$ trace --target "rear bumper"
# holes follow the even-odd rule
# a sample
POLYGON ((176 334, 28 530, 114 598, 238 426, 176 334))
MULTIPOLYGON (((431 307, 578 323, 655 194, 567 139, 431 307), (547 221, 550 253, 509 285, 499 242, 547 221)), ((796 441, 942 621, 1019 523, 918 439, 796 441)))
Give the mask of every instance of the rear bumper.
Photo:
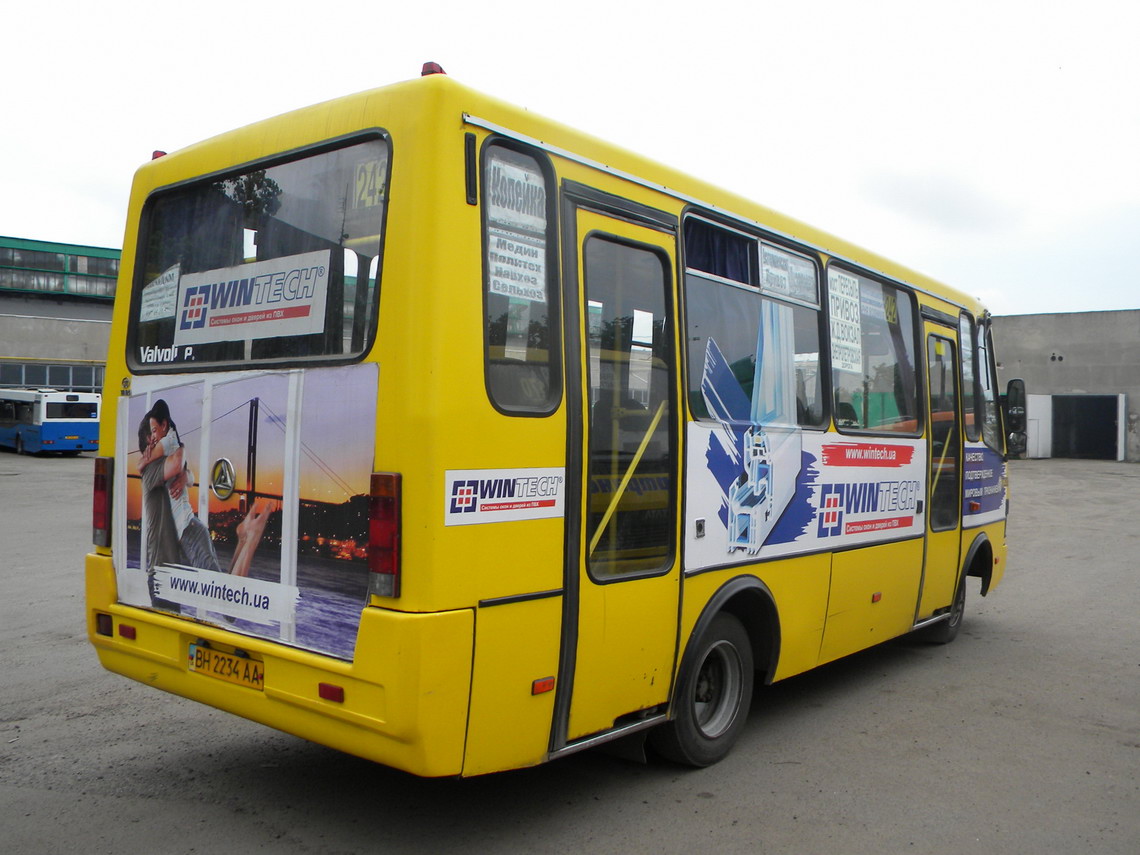
POLYGON ((118 604, 111 557, 89 553, 86 558, 87 633, 105 669, 336 749, 425 777, 461 774, 471 676, 474 615, 472 610, 413 614, 368 607, 363 610, 354 662, 349 663, 161 613, 118 604), (264 663, 264 691, 231 684, 187 669, 189 645, 202 639, 224 650, 238 648, 264 663), (320 698, 319 684, 328 682, 344 689, 343 703, 320 698), (112 636, 96 633, 97 613, 112 615, 112 636), (122 635, 123 624, 133 628, 133 639, 122 635))

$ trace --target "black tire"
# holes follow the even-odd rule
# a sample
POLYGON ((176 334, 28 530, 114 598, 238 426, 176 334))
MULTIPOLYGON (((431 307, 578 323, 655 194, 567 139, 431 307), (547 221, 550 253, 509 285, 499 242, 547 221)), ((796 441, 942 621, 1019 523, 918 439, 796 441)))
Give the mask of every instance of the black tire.
POLYGON ((748 635, 738 619, 730 614, 722 613, 717 615, 689 653, 675 693, 673 718, 650 733, 651 745, 664 757, 678 763, 699 767, 711 766, 727 755, 744 727, 750 707, 754 680, 752 647, 748 635))
POLYGON ((953 641, 959 634, 964 616, 966 593, 966 578, 964 575, 959 582, 951 608, 949 618, 931 627, 927 633, 927 639, 931 642, 939 644, 947 644, 953 641))

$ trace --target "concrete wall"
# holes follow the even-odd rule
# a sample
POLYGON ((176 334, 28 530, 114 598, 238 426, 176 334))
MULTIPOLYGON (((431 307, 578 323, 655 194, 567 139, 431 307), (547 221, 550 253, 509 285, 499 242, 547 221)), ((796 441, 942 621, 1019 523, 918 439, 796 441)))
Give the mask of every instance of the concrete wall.
POLYGON ((110 330, 110 321, 16 317, 0 315, 0 356, 24 359, 71 361, 88 361, 105 362, 110 330))
POLYGON ((45 299, 20 295, 1 295, 0 300, 0 356, 28 360, 91 361, 103 362, 106 358, 110 332, 111 307, 109 303, 45 299))
POLYGON ((1140 463, 1140 310, 1003 316, 994 318, 994 334, 999 380, 1002 389, 1010 378, 1019 377, 1026 381, 1028 393, 1036 395, 1074 395, 1078 394, 1125 395, 1125 459, 1140 463))

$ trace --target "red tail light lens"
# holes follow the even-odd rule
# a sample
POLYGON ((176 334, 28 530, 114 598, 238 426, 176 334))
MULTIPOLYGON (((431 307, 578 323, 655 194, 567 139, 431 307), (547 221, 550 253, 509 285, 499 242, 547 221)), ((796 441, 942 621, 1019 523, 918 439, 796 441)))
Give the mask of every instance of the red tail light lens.
POLYGON ((113 457, 97 457, 94 462, 93 502, 92 511, 93 541, 96 546, 107 547, 111 546, 111 503, 113 476, 113 457))
POLYGON ((369 508, 369 538, 368 551, 370 575, 370 592, 379 596, 392 597, 400 596, 401 475, 397 473, 372 473, 369 508))

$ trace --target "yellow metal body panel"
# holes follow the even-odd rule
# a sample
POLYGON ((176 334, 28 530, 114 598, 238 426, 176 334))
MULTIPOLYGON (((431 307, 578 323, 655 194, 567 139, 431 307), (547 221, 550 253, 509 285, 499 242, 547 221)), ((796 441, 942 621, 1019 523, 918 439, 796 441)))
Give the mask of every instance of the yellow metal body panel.
POLYGON ((666 703, 670 692, 676 629, 677 576, 675 572, 647 584, 648 580, 599 586, 584 592, 579 624, 579 640, 570 717, 567 737, 571 740, 611 728, 620 716, 666 703))
POLYGON ((949 606, 952 601, 962 569, 958 546, 962 538, 960 529, 956 528, 947 531, 927 533, 927 540, 921 597, 916 618, 921 620, 931 617, 939 610, 949 606))
POLYGON ((819 652, 825 628, 831 558, 826 552, 775 562, 758 568, 758 576, 772 593, 777 609, 780 633, 780 655, 772 680, 776 681, 811 669, 819 663, 819 652))
MULTIPOLYGON (((993 564, 991 574, 990 590, 996 588, 1003 581, 1008 555, 1008 546, 1006 536, 1006 521, 1001 521, 987 526, 982 529, 987 535, 993 551, 993 564)), ((964 535, 964 540, 968 538, 972 542, 974 531, 967 531, 964 535)))
POLYGON ((834 554, 832 558, 832 581, 827 610, 827 622, 820 657, 822 664, 903 634, 912 628, 920 588, 923 553, 923 539, 917 538, 906 541, 868 546, 834 554))
POLYGON ((86 564, 88 636, 105 668, 130 678, 355 755, 424 776, 450 776, 462 773, 464 735, 470 685, 473 614, 470 609, 419 615, 370 608, 363 611, 356 662, 350 664, 212 627, 117 604, 114 573, 108 558, 89 553, 86 564), (238 648, 265 663, 265 688, 260 692, 192 672, 187 667, 188 646, 201 639, 228 649, 238 648), (331 682, 345 689, 343 704, 319 698, 318 683, 331 682), (116 632, 111 638, 95 633, 96 612, 111 614, 116 632), (126 622, 137 630, 134 640, 121 636, 118 627, 126 622))
POLYGON ((464 774, 471 775, 535 765, 545 760, 548 754, 556 685, 536 694, 535 682, 557 676, 561 630, 562 597, 546 598, 481 608, 477 613, 472 691, 464 774))

